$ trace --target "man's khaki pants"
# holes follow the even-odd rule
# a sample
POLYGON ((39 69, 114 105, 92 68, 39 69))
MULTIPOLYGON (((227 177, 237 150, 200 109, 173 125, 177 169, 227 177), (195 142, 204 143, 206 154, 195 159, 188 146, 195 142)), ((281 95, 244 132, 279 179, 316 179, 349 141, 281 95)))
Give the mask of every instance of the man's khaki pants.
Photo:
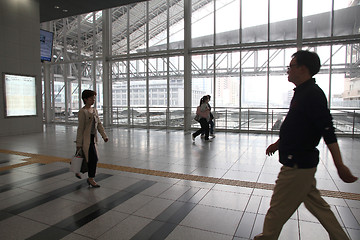
POLYGON ((266 215, 263 227, 263 233, 255 236, 254 240, 277 240, 283 226, 296 210, 302 202, 304 203, 306 208, 315 216, 327 231, 331 240, 348 240, 349 238, 343 230, 329 206, 326 202, 320 195, 320 193, 316 187, 316 181, 314 176, 317 168, 305 169, 292 168, 283 166, 278 176, 271 200, 269 209, 266 215))

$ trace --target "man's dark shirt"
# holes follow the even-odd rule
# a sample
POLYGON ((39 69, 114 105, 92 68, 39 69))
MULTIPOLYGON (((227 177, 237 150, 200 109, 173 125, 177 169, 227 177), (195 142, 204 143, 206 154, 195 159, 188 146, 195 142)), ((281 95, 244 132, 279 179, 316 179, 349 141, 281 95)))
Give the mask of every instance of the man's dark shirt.
POLYGON ((332 117, 327 106, 326 96, 319 86, 315 83, 315 79, 312 78, 295 88, 294 93, 287 116, 281 126, 280 130, 279 153, 279 160, 282 164, 290 167, 307 168, 311 168, 316 167, 319 161, 319 152, 316 148, 322 136, 326 144, 330 144, 337 141, 332 121, 332 117))

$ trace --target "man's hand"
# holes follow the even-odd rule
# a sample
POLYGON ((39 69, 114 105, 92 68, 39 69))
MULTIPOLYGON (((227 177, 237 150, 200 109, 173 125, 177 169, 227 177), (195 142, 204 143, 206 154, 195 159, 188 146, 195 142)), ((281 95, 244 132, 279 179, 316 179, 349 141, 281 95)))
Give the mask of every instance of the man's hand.
POLYGON ((358 178, 353 175, 352 174, 348 167, 344 165, 339 165, 341 166, 337 166, 337 169, 339 177, 345 182, 348 183, 352 183, 356 181, 357 181, 358 178))
POLYGON ((348 167, 343 163, 341 154, 338 143, 336 142, 327 145, 330 151, 334 161, 335 166, 337 169, 339 177, 344 181, 344 182, 349 183, 355 182, 358 178, 352 175, 352 174, 348 167))
POLYGON ((279 139, 278 141, 268 146, 268 148, 266 150, 266 155, 270 156, 274 154, 278 149, 278 145, 279 139))

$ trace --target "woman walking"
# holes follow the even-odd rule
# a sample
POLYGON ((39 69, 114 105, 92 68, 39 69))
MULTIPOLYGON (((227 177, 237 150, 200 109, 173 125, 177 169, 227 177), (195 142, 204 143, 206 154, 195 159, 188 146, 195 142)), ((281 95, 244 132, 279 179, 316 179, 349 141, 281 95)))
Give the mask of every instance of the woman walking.
MULTIPOLYGON (((105 142, 107 142, 108 138, 104 130, 104 128, 99 118, 97 110, 92 106, 95 102, 96 92, 91 90, 84 90, 82 93, 82 99, 85 105, 78 113, 78 123, 76 143, 77 152, 81 150, 87 162, 88 166, 88 177, 87 182, 89 186, 96 187, 101 187, 95 182, 94 177, 95 177, 98 159, 96 148, 97 138, 97 131, 99 132, 105 142)), ((80 174, 76 173, 76 177, 81 178, 80 174)))
POLYGON ((209 97, 207 96, 203 96, 200 101, 200 105, 197 107, 197 111, 196 114, 200 116, 200 118, 199 122, 201 126, 201 129, 192 134, 192 140, 195 141, 195 138, 202 133, 206 134, 205 135, 205 141, 211 141, 209 138, 209 128, 210 114, 210 110, 208 105, 209 99, 209 97))

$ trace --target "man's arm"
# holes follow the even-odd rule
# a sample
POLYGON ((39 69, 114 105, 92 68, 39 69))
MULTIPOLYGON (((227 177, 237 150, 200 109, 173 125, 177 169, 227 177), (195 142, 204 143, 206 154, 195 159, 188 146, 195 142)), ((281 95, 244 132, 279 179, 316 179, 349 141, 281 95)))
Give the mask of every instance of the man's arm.
POLYGON ((349 183, 355 182, 358 178, 353 175, 352 174, 348 167, 344 165, 341 155, 338 143, 336 142, 327 145, 330 151, 333 158, 334 163, 337 169, 339 176, 344 182, 349 183))
POLYGON ((268 148, 266 150, 266 155, 270 156, 274 154, 278 149, 279 142, 279 138, 276 142, 268 146, 268 148))

